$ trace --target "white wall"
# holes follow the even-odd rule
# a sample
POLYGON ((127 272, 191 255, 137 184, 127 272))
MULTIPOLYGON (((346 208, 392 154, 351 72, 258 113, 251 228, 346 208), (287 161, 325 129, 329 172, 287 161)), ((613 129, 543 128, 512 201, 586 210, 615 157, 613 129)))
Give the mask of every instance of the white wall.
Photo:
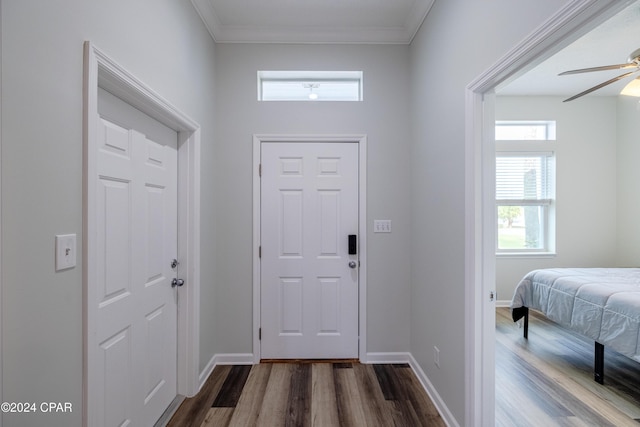
POLYGON ((367 225, 368 229, 367 298, 367 352, 406 352, 409 348, 409 248, 407 244, 411 232, 409 219, 409 125, 408 46, 292 45, 255 45, 221 44, 216 48, 216 85, 218 92, 216 119, 216 141, 215 180, 210 183, 218 194, 216 220, 216 285, 215 304, 216 320, 213 324, 217 353, 252 353, 252 175, 252 134, 368 134, 367 225), (362 70, 364 74, 364 102, 257 102, 257 70, 362 70), (372 219, 391 219, 394 231, 390 234, 372 234, 372 219))
POLYGON ((638 125, 640 118, 640 106, 638 98, 619 96, 618 101, 618 148, 617 152, 618 172, 617 177, 618 181, 617 230, 618 243, 617 258, 618 265, 624 267, 640 267, 640 170, 638 166, 640 159, 640 138, 638 132, 638 125))
MULTIPOLYGON (((82 242, 82 87, 83 41, 90 40, 137 77, 202 125, 202 164, 212 162, 214 45, 189 0, 57 0, 3 1, 2 8, 2 314, 2 395, 4 400, 16 402, 72 402, 74 412, 63 414, 4 414, 2 426, 79 426, 82 419, 82 258, 78 257, 78 267, 58 273, 54 272, 54 234, 75 233, 82 242)), ((211 186, 203 185, 202 204, 203 235, 202 250, 203 299, 211 296, 209 279, 213 274, 213 243, 205 238, 212 233, 213 225, 210 220, 214 199, 211 186)), ((208 358, 214 349, 204 327, 200 358, 208 358)), ((202 304, 203 323, 211 323, 212 304, 202 304)), ((203 168, 202 183, 213 182, 212 169, 203 168)))
POLYGON ((579 267, 616 266, 617 164, 617 97, 587 97, 567 103, 562 103, 563 97, 529 97, 497 96, 495 106, 495 120, 557 120, 557 141, 551 144, 556 155, 556 255, 551 257, 520 257, 498 256, 496 264, 496 285, 498 301, 510 302, 515 288, 519 281, 528 271, 539 268, 570 266, 579 267))
POLYGON ((412 179, 411 280, 411 352, 426 374, 460 425, 465 423, 465 367, 464 291, 465 247, 464 226, 465 198, 464 194, 465 130, 465 87, 562 6, 557 0, 489 1, 448 0, 436 2, 411 46, 412 137, 411 158, 412 179), (440 369, 433 362, 433 346, 440 348, 440 369))

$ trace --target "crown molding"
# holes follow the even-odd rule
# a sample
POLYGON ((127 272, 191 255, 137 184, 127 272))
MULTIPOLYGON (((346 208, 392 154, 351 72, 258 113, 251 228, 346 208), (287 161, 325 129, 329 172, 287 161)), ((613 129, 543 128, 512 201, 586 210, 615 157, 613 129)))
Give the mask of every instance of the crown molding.
POLYGON ((258 26, 224 25, 216 13, 211 0, 190 0, 216 43, 283 43, 318 44, 410 44, 436 0, 416 1, 403 26, 388 27, 380 26, 359 26, 355 25, 350 27, 342 26, 338 27, 329 25, 325 26, 258 26))

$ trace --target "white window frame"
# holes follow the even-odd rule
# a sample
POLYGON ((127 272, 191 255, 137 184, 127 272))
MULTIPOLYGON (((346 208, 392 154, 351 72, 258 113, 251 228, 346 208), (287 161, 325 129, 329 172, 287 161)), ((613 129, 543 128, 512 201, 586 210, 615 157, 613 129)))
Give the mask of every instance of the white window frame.
POLYGON ((258 101, 274 102, 283 101, 306 102, 330 101, 341 102, 358 102, 363 100, 363 71, 264 71, 258 71, 258 101), (347 98, 323 93, 323 85, 333 85, 338 84, 357 85, 357 99, 347 98), (304 92, 305 97, 295 91, 275 98, 265 96, 264 86, 269 83, 280 83, 289 84, 293 87, 297 87, 299 91, 304 92))
POLYGON ((495 248, 497 256, 555 256, 556 235, 555 230, 556 207, 555 184, 556 170, 555 163, 556 157, 555 150, 556 138, 555 131, 556 121, 534 121, 520 120, 518 121, 496 121, 496 128, 501 125, 508 126, 522 126, 533 125, 537 126, 541 124, 547 126, 546 139, 530 139, 496 140, 496 158, 509 156, 520 157, 549 157, 553 159, 551 165, 552 170, 546 172, 547 178, 551 180, 551 188, 547 198, 535 199, 506 199, 498 200, 496 195, 495 204, 495 219, 496 223, 495 238, 495 248), (540 233, 542 242, 539 248, 528 248, 500 249, 498 243, 499 232, 498 221, 498 206, 540 206, 542 216, 540 223, 542 229, 540 233))

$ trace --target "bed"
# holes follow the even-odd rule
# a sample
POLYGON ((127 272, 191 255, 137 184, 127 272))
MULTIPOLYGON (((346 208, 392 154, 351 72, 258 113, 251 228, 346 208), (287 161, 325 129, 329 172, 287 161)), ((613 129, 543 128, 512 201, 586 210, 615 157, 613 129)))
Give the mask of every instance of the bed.
POLYGON ((524 336, 528 339, 528 309, 535 309, 553 321, 595 341, 594 372, 594 379, 602 384, 604 380, 604 347, 606 346, 640 363, 640 268, 551 268, 531 271, 517 285, 511 304, 512 315, 514 322, 524 318, 524 336))

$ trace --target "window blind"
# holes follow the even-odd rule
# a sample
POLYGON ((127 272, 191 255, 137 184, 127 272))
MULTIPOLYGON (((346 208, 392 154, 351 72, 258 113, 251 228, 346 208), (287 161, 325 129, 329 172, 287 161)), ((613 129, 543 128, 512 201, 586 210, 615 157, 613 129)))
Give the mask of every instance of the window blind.
POLYGON ((522 204, 528 201, 547 202, 553 200, 554 178, 554 158, 553 153, 517 154, 502 154, 496 155, 496 199, 501 202, 506 201, 522 204))

